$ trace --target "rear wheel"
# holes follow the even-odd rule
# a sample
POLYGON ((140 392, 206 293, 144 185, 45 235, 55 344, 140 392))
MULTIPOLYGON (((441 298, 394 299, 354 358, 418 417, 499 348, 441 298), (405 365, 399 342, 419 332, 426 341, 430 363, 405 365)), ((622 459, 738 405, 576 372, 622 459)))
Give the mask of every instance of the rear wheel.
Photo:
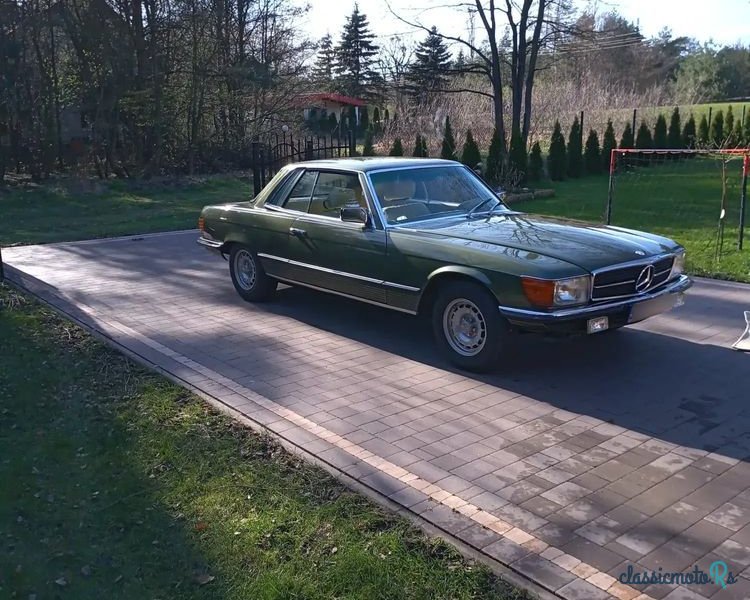
POLYGON ((268 277, 258 259, 257 255, 248 248, 241 245, 234 245, 231 250, 229 262, 232 281, 237 292, 246 301, 258 302, 265 301, 272 297, 277 287, 277 281, 268 277))
POLYGON ((432 320, 433 332, 438 347, 451 362, 462 369, 479 372, 491 370, 496 367, 501 353, 507 346, 509 339, 508 325, 499 312, 497 302, 492 294, 480 284, 466 281, 449 282, 438 291, 433 307, 432 320))

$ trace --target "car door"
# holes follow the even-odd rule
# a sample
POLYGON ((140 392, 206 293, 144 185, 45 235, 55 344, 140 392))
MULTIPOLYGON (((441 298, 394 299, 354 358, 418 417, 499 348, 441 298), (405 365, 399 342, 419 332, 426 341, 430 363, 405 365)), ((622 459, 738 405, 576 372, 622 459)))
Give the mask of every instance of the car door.
POLYGON ((300 214, 306 213, 318 173, 301 169, 294 172, 288 180, 283 181, 270 197, 264 202, 261 215, 257 216, 256 221, 263 221, 257 231, 253 232, 259 257, 267 274, 280 279, 289 279, 295 275, 289 261, 290 231, 294 222, 300 214))
POLYGON ((358 205, 370 211, 370 207, 364 193, 360 175, 354 172, 319 170, 307 212, 297 217, 292 225, 289 243, 289 256, 296 280, 307 285, 382 304, 386 304, 386 295, 383 283, 383 275, 386 257, 386 235, 379 222, 366 226, 360 223, 344 222, 340 219, 340 209, 344 206, 358 205))

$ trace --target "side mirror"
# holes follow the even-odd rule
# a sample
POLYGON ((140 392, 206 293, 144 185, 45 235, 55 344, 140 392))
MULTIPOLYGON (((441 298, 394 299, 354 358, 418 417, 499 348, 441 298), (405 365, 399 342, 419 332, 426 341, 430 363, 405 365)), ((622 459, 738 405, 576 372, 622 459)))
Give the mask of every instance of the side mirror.
POLYGON ((351 222, 360 223, 366 226, 369 222, 369 212, 360 206, 345 206, 340 209, 340 219, 344 222, 351 222))

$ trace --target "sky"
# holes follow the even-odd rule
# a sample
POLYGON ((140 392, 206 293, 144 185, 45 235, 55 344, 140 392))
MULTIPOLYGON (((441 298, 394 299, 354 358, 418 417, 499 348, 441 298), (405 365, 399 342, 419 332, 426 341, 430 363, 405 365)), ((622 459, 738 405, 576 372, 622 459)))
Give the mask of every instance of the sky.
MULTIPOLYGON (((750 44, 750 0, 632 0, 574 0, 575 7, 582 9, 593 4, 599 13, 615 9, 626 18, 639 23, 642 33, 648 37, 655 35, 665 26, 670 28, 674 36, 690 36, 705 42, 711 40, 721 45, 738 43, 750 44)), ((418 21, 427 26, 435 25, 444 34, 464 37, 468 35, 469 27, 466 12, 453 7, 459 2, 448 0, 359 0, 360 9, 368 16, 373 33, 382 41, 395 34, 408 39, 414 36, 414 30, 393 16, 389 10, 388 5, 401 17, 411 21, 418 21)), ((305 29, 312 39, 317 39, 328 33, 337 39, 346 18, 353 9, 355 0, 297 0, 302 4, 307 3, 311 8, 305 19, 305 29)), ((421 39, 425 33, 418 32, 415 39, 421 39)), ((481 26, 477 17, 476 28, 480 32, 481 26)))

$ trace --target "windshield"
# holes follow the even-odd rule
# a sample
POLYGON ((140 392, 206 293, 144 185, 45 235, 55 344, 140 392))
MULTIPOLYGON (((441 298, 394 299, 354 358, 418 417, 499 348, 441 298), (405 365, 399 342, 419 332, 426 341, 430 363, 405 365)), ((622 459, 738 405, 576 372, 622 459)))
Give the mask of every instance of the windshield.
POLYGON ((504 211, 508 209, 501 203, 494 192, 472 172, 461 164, 419 168, 397 169, 372 173, 370 179, 388 225, 398 225, 447 216, 468 216, 483 215, 490 211, 504 211))

